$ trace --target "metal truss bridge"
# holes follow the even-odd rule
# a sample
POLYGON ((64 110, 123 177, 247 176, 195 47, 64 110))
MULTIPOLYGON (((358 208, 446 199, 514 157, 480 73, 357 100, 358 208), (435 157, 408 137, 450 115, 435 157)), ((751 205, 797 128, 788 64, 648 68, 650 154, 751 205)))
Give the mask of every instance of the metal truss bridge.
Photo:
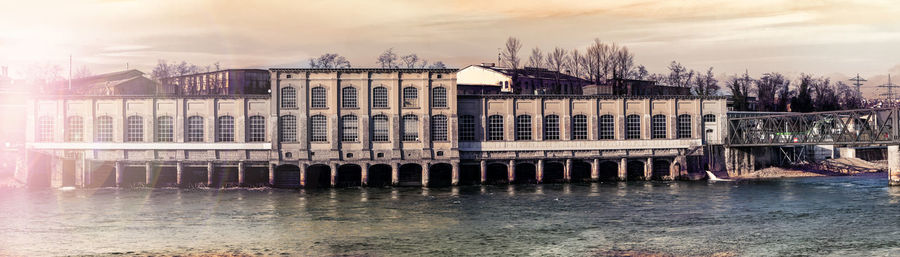
POLYGON ((728 133, 726 145, 730 147, 778 146, 821 145, 837 145, 862 146, 896 144, 900 143, 897 129, 900 125, 896 124, 898 120, 897 116, 900 109, 895 108, 880 108, 811 113, 786 113, 778 114, 764 113, 757 115, 750 113, 729 114, 728 123, 728 133))

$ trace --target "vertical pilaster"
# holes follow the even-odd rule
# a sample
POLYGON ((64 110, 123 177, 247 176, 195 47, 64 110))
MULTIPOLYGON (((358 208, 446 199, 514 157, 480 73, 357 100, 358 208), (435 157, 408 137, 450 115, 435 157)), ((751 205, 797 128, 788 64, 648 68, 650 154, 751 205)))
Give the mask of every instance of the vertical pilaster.
POLYGON ((652 176, 653 166, 653 159, 652 157, 648 157, 645 164, 644 176, 644 180, 650 180, 652 176))
POLYGON ((330 184, 333 188, 334 187, 337 185, 337 180, 338 170, 341 164, 335 163, 332 168, 331 170, 330 177, 330 184))
POLYGON ((621 158, 621 159, 618 166, 618 179, 621 181, 626 181, 627 179, 627 159, 625 158, 621 158))
POLYGON ((268 183, 270 186, 274 186, 275 182, 275 164, 270 164, 268 168, 269 168, 268 177, 268 183))
POLYGON ((183 162, 177 162, 176 165, 176 184, 179 186, 183 186, 184 178, 184 171, 183 173, 184 167, 183 162))
POLYGON ((422 176, 421 180, 423 188, 424 187, 428 187, 429 180, 430 164, 430 163, 425 162, 427 163, 423 163, 422 168, 422 176))
POLYGON ((145 165, 145 184, 148 186, 154 186, 153 184, 154 180, 153 163, 151 162, 146 162, 145 165))
POLYGON ((543 182, 543 178, 544 162, 541 158, 537 161, 536 170, 536 177, 537 183, 541 183, 543 182))
POLYGON ((307 182, 306 179, 306 172, 308 168, 308 164, 300 163, 302 164, 298 164, 298 166, 300 169, 300 185, 301 187, 305 187, 307 182))
POLYGON ((486 169, 487 167, 486 162, 485 160, 481 160, 480 163, 480 183, 483 184, 486 182, 486 169))
POLYGON ((515 171, 516 173, 515 164, 516 164, 514 160, 510 160, 509 162, 508 175, 508 179, 509 183, 511 183, 515 182, 515 171))
POLYGON ((392 164, 391 179, 391 183, 393 186, 397 186, 399 183, 399 174, 400 164, 398 163, 394 163, 392 164))
POLYGON ((599 159, 593 159, 593 161, 591 167, 591 180, 594 181, 598 181, 599 179, 599 159))
POLYGON ((564 178, 565 182, 570 182, 571 178, 572 164, 572 160, 570 159, 566 159, 564 173, 564 178))
POLYGON ((451 185, 456 186, 459 184, 459 165, 460 165, 458 161, 455 161, 451 162, 452 167, 451 174, 451 185))
POLYGON ((361 184, 362 186, 366 186, 368 185, 369 177, 369 171, 370 165, 369 163, 365 163, 361 165, 360 164, 361 170, 361 184))
POLYGON ((116 162, 115 165, 115 175, 116 187, 121 187, 123 186, 124 176, 124 163, 120 162, 116 162))
POLYGON ((240 186, 244 186, 245 184, 245 163, 243 162, 238 162, 238 168, 237 166, 238 174, 238 185, 240 186))
POLYGON ((889 172, 888 177, 889 181, 889 185, 894 186, 900 186, 900 146, 896 145, 888 146, 888 170, 889 172))
POLYGON ((212 161, 208 161, 210 162, 207 162, 207 186, 210 187, 213 185, 214 181, 214 169, 215 167, 213 162, 212 161))

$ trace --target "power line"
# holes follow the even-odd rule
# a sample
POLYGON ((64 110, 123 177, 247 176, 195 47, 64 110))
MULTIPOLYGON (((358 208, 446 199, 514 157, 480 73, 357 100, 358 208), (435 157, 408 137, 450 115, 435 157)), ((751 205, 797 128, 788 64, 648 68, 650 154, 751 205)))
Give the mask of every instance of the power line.
POLYGON ((900 86, 896 85, 891 82, 891 76, 892 75, 888 74, 888 83, 886 84, 880 85, 877 87, 883 88, 887 88, 888 92, 880 94, 882 96, 886 96, 887 102, 888 100, 889 105, 893 106, 894 98, 893 89, 896 88, 900 88, 900 86))

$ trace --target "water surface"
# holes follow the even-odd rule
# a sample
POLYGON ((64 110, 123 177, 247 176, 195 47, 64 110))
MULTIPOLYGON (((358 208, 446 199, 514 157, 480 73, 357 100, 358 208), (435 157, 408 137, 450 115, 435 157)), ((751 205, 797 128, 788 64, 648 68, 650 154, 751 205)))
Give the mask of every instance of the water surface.
POLYGON ((138 254, 237 253, 256 255, 421 255, 486 256, 533 255, 581 256, 620 251, 631 251, 679 255, 733 254, 743 256, 827 255, 840 256, 900 256, 900 187, 888 187, 884 177, 820 177, 763 181, 719 182, 643 182, 552 185, 480 186, 445 188, 350 188, 309 191, 266 189, 146 189, 0 190, 0 255, 30 256, 138 254))

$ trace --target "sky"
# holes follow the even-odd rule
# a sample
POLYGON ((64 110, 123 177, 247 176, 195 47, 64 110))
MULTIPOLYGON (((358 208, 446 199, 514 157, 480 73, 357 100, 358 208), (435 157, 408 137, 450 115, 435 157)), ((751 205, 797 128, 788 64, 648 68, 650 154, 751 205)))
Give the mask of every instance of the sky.
POLYGON ((595 39, 628 47, 635 55, 635 62, 646 66, 650 72, 663 73, 670 61, 677 60, 689 68, 703 70, 711 66, 720 78, 747 71, 755 77, 767 72, 780 72, 793 77, 805 72, 844 81, 857 73, 870 80, 863 89, 867 92, 887 82, 887 74, 900 75, 900 4, 888 0, 842 1, 816 0, 698 0, 664 1, 625 0, 493 1, 478 0, 292 1, 181 1, 167 0, 147 1, 127 0, 17 1, 0 1, 0 65, 8 66, 12 76, 23 76, 29 66, 48 63, 66 66, 70 54, 75 67, 87 66, 94 74, 134 68, 149 72, 158 60, 185 61, 203 66, 218 62, 229 68, 301 67, 310 59, 324 53, 338 53, 348 58, 354 67, 375 67, 378 54, 391 47, 399 54, 415 53, 432 62, 440 60, 454 68, 484 62, 496 62, 498 50, 509 36, 519 37, 524 46, 521 55, 527 56, 532 47, 583 49, 595 39))

